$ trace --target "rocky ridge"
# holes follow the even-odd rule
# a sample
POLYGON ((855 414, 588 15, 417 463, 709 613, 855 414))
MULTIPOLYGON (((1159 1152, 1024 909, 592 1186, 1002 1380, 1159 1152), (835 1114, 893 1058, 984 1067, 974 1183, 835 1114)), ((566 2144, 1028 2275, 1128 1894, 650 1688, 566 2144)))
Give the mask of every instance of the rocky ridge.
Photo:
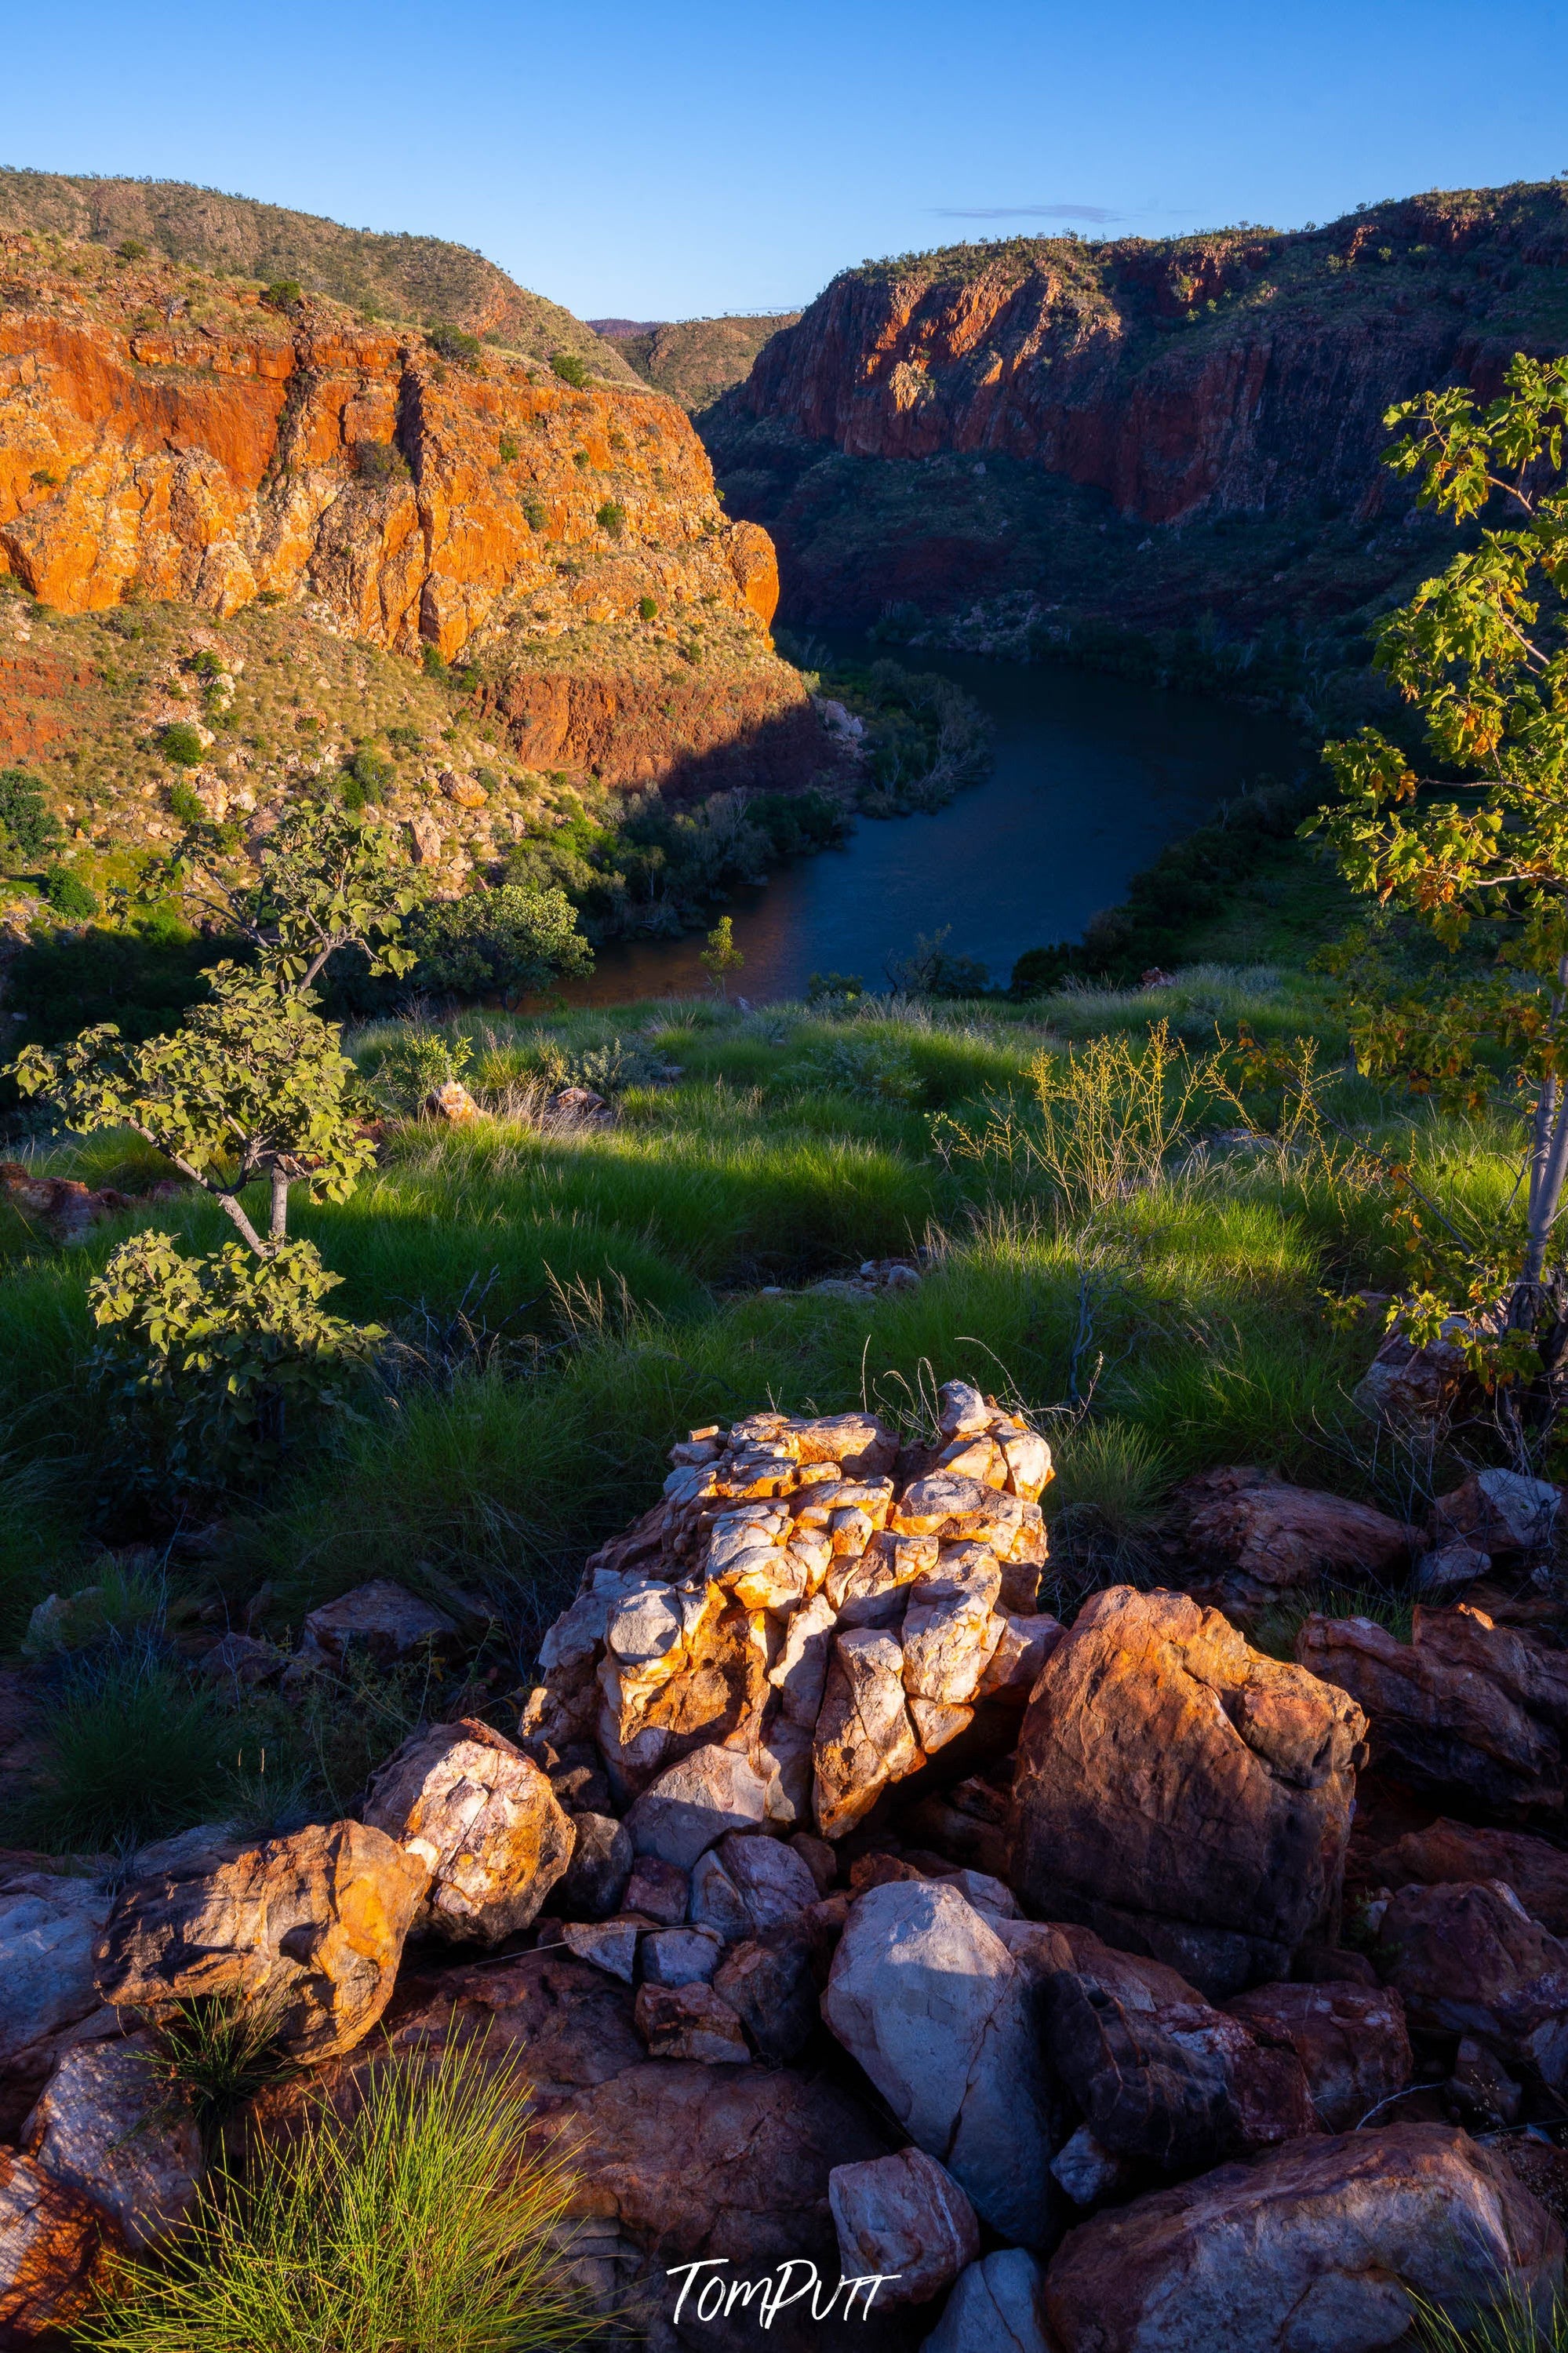
MULTIPOLYGON (((1568 1873, 1538 1831, 1432 1818, 1450 1768, 1441 1698, 1420 1715, 1408 1691, 1460 1660, 1474 1725, 1527 1715, 1542 1743, 1555 1729, 1560 1653, 1470 1602, 1418 1612, 1414 1644, 1368 1645, 1369 1620, 1306 1616, 1294 1664, 1268 1656, 1241 1630, 1276 1594, 1389 1557, 1376 1514, 1243 1471, 1196 1483, 1185 1501, 1194 1591, 1101 1590, 1065 1627, 1037 1607, 1050 1449, 1026 1417, 955 1381, 940 1391, 935 1428, 905 1440, 865 1410, 808 1419, 762 1411, 679 1442, 662 1497, 586 1564, 579 1592, 549 1631, 513 1736, 478 1718, 423 1726, 379 1769, 354 1818, 256 1843, 206 1827, 101 1873, 8 1859, 0 1891, 0 2324, 21 2344, 77 2310, 112 2252, 177 2233, 203 2168, 188 2120, 149 2096, 161 2020, 205 1992, 264 2000, 300 2072, 256 2096, 242 2126, 250 2152, 297 2132, 318 2100, 352 2115, 392 2052, 526 2052, 539 2147, 567 2137, 580 2175, 578 2275, 666 2353, 740 2347, 756 2318, 726 2285, 798 2263, 811 2295, 774 2313, 780 2344, 1019 2353, 1365 2353, 1403 2340, 1417 2297, 1465 2322, 1506 2284, 1542 2311, 1563 2280, 1568 2162, 1549 2131, 1568 2083, 1568 1873), (844 2285, 881 2278, 868 2320, 843 2311, 844 2285)), ((219 1672, 288 1683, 341 1667, 356 1646, 386 1662, 461 1640, 448 1614, 383 1583, 313 1612, 293 1656, 232 1632, 213 1651, 219 1672)), ((1407 1556, 1461 1529, 1528 1567, 1552 1536, 1557 1504, 1483 1472, 1398 1536, 1407 1556)), ((1559 1801, 1554 1751, 1540 1746, 1544 1820, 1559 1801)), ((44 1604, 34 1648, 65 1633, 44 1604)))

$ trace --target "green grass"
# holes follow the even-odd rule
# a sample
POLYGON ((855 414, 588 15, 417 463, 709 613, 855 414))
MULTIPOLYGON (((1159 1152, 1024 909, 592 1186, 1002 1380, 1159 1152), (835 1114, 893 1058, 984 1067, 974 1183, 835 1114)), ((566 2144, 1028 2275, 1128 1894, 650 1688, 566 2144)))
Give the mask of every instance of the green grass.
POLYGON ((589 2343, 602 2327, 568 2274, 560 2242, 574 2181, 562 2163, 529 2152, 527 2089, 515 2067, 472 2046, 452 2046, 433 2061, 416 2052, 376 2062, 363 2106, 346 2121, 324 2103, 310 2109, 300 2132, 253 2158, 242 2181, 221 2170, 204 2185, 192 2221, 164 2263, 123 2264, 106 2301, 79 2326, 79 2341, 104 2353, 536 2353, 589 2343))
POLYGON ((133 1636, 68 1661, 45 1707, 43 1769, 34 1796, 19 1810, 17 1830, 26 1842, 54 1852, 98 1852, 128 1847, 202 1820, 232 1752, 226 1715, 214 1695, 198 1688, 149 1641, 133 1636))
MULTIPOLYGON (((352 1420, 302 1446, 266 1488, 237 1500, 211 1560, 171 1572, 171 1590, 242 1601, 270 1581, 274 1630, 294 1630, 313 1604, 373 1575, 483 1592, 499 1613, 517 1667, 588 1550, 654 1499, 673 1435, 772 1400, 793 1410, 904 1398, 929 1367, 973 1378, 1055 1417, 1063 1461, 1050 1508, 1102 1546, 1131 1543, 1171 1482, 1209 1464, 1252 1461, 1405 1509, 1396 1464, 1370 1458, 1347 1401, 1373 1339, 1329 1328, 1319 1293, 1399 1280, 1384 1193, 1354 1167, 1346 1136, 1396 1147, 1448 1204, 1496 1205, 1513 1178, 1507 1134, 1417 1111, 1336 1070, 1344 1048, 1317 986, 1263 968, 1194 967, 1161 991, 1070 989, 1029 1006, 879 1006, 847 1022, 783 1006, 749 1015, 716 1003, 648 1004, 529 1019, 476 1013, 447 1027, 474 1049, 468 1075, 502 1115, 468 1131, 392 1124, 374 1176, 343 1206, 299 1208, 298 1224, 343 1278, 334 1306, 391 1324, 402 1345, 352 1420), (1158 1164, 1086 1207, 1017 1145, 965 1158, 942 1139, 1038 1118, 1029 1064, 1104 1038, 1142 1049, 1156 1020, 1198 1054, 1245 1019, 1259 1037, 1318 1036, 1338 1138, 1330 1151, 1192 1153, 1183 1134, 1158 1164), (616 1039, 679 1079, 627 1086, 610 1126, 559 1131, 525 1115, 531 1073, 616 1039), (930 1253, 921 1288, 868 1303, 816 1296, 802 1287, 825 1275, 923 1244, 930 1253), (895 1092, 823 1079, 844 1044, 904 1074, 895 1092)), ((220 1224, 206 1202, 190 1198, 116 1219, 68 1251, 13 1229, 0 1295, 0 1415, 11 1436, 0 1471, 0 1640, 16 1643, 37 1599, 101 1580, 100 1541, 125 1542, 118 1499, 94 1482, 95 1402, 81 1376, 91 1338, 86 1285, 121 1234, 153 1221, 211 1246, 220 1224)), ((139 1150, 112 1136, 42 1151, 46 1164, 93 1176, 146 1167, 139 1150)), ((390 1035, 384 1024, 348 1041, 367 1071, 390 1035)), ((316 1776, 335 1733, 294 1764, 316 1776)))

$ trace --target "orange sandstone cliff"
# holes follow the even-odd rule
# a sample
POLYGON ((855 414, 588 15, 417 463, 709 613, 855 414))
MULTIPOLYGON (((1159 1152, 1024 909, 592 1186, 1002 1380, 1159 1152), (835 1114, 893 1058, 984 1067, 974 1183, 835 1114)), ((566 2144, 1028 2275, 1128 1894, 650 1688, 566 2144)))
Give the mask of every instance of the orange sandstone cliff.
POLYGON ((417 329, 389 330, 313 296, 269 308, 259 290, 153 257, 124 259, 92 243, 18 234, 0 240, 0 569, 58 613, 86 613, 139 600, 180 599, 223 620, 258 598, 300 600, 326 625, 403 654, 479 655, 521 754, 537 764, 595 768, 606 781, 675 779, 699 757, 705 777, 741 782, 752 745, 766 782, 805 780, 821 743, 800 678, 773 654, 767 630, 778 598, 778 574, 766 532, 723 517, 703 448, 677 404, 656 392, 592 378, 574 386, 536 360, 462 343, 445 355, 417 329))

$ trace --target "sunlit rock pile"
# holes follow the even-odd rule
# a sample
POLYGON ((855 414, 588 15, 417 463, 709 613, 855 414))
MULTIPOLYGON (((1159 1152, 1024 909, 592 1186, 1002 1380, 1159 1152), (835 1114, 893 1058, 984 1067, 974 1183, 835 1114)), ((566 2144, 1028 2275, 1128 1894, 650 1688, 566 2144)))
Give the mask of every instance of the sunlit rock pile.
MULTIPOLYGON (((422 1727, 376 1772, 351 1817, 258 1844, 203 1828, 109 1872, 0 1858, 0 2321, 19 2344, 79 2309, 110 2253, 170 2243, 190 2213, 205 2156, 160 2063, 160 2021, 198 1992, 262 2001, 300 2071, 252 2102, 242 2145, 257 2151, 323 2097, 352 2113, 388 2049, 523 2054, 539 2144, 564 2133, 581 2174, 575 2263, 604 2306, 634 2311, 647 2345, 710 2353, 751 2343, 767 2281, 774 2345, 995 2353, 1363 2353, 1404 2340, 1418 2297, 1466 2320, 1505 2284, 1543 2310, 1563 2280, 1568 2160, 1553 2136, 1568 2097, 1568 1662, 1521 1602, 1507 1625, 1501 1588, 1415 1613, 1410 1642, 1367 1620, 1305 1612, 1294 1663, 1266 1655, 1242 1630, 1323 1576, 1405 1576, 1454 1545, 1529 1583, 1554 1536, 1556 1489, 1483 1472, 1415 1525, 1240 1469, 1193 1482, 1171 1514, 1166 1590, 1107 1587, 1062 1624, 1037 1608, 1050 1453, 1026 1419, 953 1382, 925 1438, 906 1442, 866 1411, 805 1420, 761 1412, 678 1443, 660 1500, 588 1562, 510 1732, 475 1718, 422 1727)), ((394 1659, 450 1621, 385 1584, 315 1612, 291 1661, 237 1633, 214 1650, 232 1674, 329 1672, 359 1642, 394 1659)))

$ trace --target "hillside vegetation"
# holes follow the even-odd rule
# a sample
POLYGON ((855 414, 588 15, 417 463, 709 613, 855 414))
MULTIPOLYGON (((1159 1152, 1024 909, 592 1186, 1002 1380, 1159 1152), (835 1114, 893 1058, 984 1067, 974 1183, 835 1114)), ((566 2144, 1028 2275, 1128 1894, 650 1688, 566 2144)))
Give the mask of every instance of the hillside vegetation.
POLYGON ((767 315, 743 314, 646 325, 618 321, 599 321, 598 329, 644 380, 674 397, 690 413, 702 410, 747 376, 760 351, 774 333, 795 323, 799 311, 767 315))
POLYGON ((0 231, 34 231, 113 247, 131 241, 206 271, 268 281, 295 280, 307 290, 342 301, 369 320, 455 326, 501 346, 543 359, 561 350, 576 355, 616 382, 635 380, 619 353, 564 308, 523 288, 474 249, 435 237, 351 228, 329 219, 184 183, 0 169, 0 231))

